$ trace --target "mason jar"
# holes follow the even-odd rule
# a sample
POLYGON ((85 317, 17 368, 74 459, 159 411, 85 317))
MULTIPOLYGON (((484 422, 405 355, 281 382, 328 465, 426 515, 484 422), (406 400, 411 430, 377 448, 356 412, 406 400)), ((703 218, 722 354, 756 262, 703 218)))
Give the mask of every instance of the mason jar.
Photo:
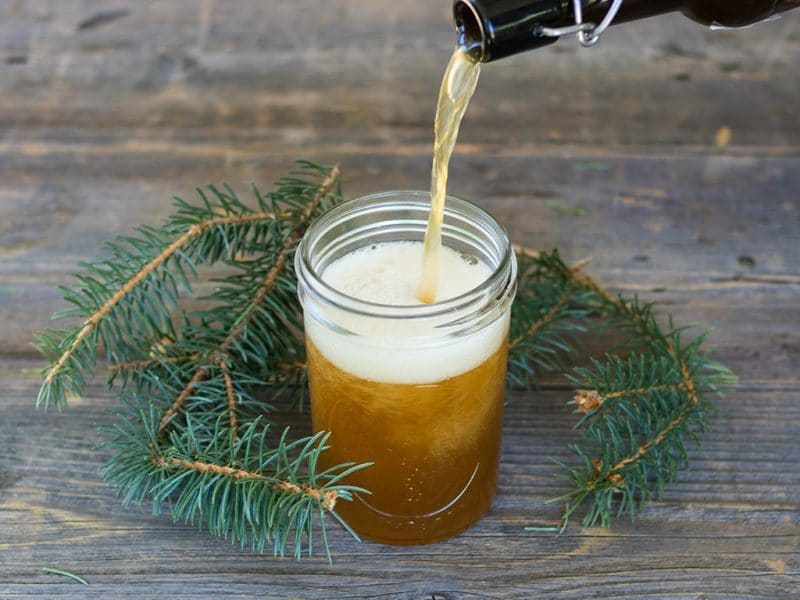
POLYGON ((326 281, 326 271, 357 252, 357 264, 369 266, 370 256, 383 255, 404 244, 421 248, 431 204, 429 192, 395 191, 370 195, 342 204, 311 223, 295 255, 299 297, 303 307, 313 430, 330 432, 329 449, 321 453, 319 470, 346 462, 369 462, 373 465, 349 475, 346 481, 370 491, 355 494, 352 502, 340 502, 336 508, 340 516, 363 538, 390 544, 425 544, 449 538, 472 526, 489 508, 497 486, 511 305, 516 291, 516 260, 505 230, 487 213, 471 203, 452 197, 447 197, 441 243, 468 264, 483 268, 487 277, 463 293, 430 304, 364 300, 326 281))

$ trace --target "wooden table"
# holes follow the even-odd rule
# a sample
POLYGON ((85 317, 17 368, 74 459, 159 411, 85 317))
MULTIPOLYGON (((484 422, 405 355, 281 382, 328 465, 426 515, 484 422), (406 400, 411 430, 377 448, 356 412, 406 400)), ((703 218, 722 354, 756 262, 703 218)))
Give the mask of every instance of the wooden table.
MULTIPOLYGON (((512 396, 507 411, 499 492, 490 514, 470 531, 444 544, 406 548, 357 543, 337 529, 333 536, 334 565, 320 557, 299 561, 255 555, 137 506, 126 511, 97 473, 108 452, 95 447, 115 396, 98 380, 62 414, 33 409, 42 359, 31 349, 32 336, 62 304, 56 285, 68 283, 77 262, 100 254, 103 241, 140 223, 156 224, 170 211, 170 196, 191 197, 194 185, 226 180, 244 192, 251 180, 265 184, 288 169, 296 156, 342 165, 346 197, 389 188, 424 188, 428 183, 435 92, 453 42, 448 1, 239 1, 63 2, 4 0, 0 7, 0 597, 169 598, 551 598, 788 598, 800 596, 800 197, 800 13, 742 32, 709 32, 675 15, 610 30, 596 49, 583 50, 573 41, 487 66, 467 117, 452 167, 451 191, 489 208, 521 245, 559 249, 570 262, 591 255, 590 273, 614 290, 657 302, 659 313, 711 328, 715 355, 741 377, 736 391, 727 395, 701 449, 691 451, 691 468, 635 521, 619 520, 611 531, 570 526, 562 535, 524 530, 527 525, 553 524, 559 508, 543 503, 565 489, 549 460, 570 458, 566 445, 573 437, 568 388, 561 379, 546 380, 540 392, 512 396), (58 566, 87 578, 88 588, 41 569, 58 566)), ((289 419, 307 428, 304 416, 289 419)))

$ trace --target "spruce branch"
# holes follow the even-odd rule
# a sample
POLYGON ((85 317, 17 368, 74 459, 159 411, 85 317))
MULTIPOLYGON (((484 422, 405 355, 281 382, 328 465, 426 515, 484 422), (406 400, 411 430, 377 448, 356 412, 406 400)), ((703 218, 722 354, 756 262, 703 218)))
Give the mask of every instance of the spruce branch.
POLYGON ((194 392, 198 384, 207 378, 209 372, 207 367, 201 367, 194 373, 189 381, 179 392, 177 396, 170 406, 160 419, 158 428, 159 434, 164 428, 181 409, 191 393, 194 392))
POLYGON ((195 471, 201 473, 210 473, 218 475, 229 476, 236 480, 246 479, 263 481, 270 489, 296 494, 305 495, 320 503, 324 510, 333 510, 340 493, 336 490, 328 490, 315 488, 305 483, 298 484, 285 480, 275 480, 260 474, 229 466, 215 464, 210 462, 192 461, 175 457, 168 460, 160 455, 153 457, 154 466, 181 471, 195 471))
MULTIPOLYGON (((195 272, 198 265, 250 253, 274 231, 269 225, 297 218, 297 208, 291 200, 283 203, 263 198, 255 189, 260 205, 254 210, 243 205, 229 188, 223 191, 211 186, 214 202, 200 189, 203 206, 198 209, 177 198, 178 212, 160 229, 139 227, 139 237, 121 237, 117 243, 107 244, 112 258, 83 265, 88 273, 76 276, 82 287, 75 289, 64 288, 65 298, 75 306, 56 315, 84 318, 83 324, 76 330, 49 330, 37 336, 37 347, 53 361, 43 372, 44 380, 36 405, 62 407, 68 394, 80 395, 86 378, 94 369, 98 344, 103 341, 112 363, 123 362, 132 349, 140 347, 143 336, 156 340, 175 337, 170 310, 176 307, 178 295, 192 290, 185 271, 195 272)), ((285 178, 284 187, 302 189, 307 182, 297 178, 285 178)), ((304 229, 310 215, 300 216, 299 233, 304 229)), ((314 165, 305 162, 300 166, 308 172, 314 170, 314 165)), ((334 169, 329 174, 338 180, 338 170, 334 169)))
POLYGON ((575 352, 574 343, 577 336, 588 330, 591 313, 586 292, 567 275, 572 271, 562 261, 557 251, 539 252, 516 246, 518 265, 517 295, 513 306, 510 335, 508 380, 511 385, 527 388, 535 386, 540 373, 563 370, 566 358, 575 352))
MULTIPOLYGON (((707 353, 700 350, 706 334, 699 336, 686 345, 681 344, 682 329, 675 328, 670 315, 668 330, 661 329, 650 304, 641 305, 636 297, 629 300, 612 296, 578 268, 569 268, 554 253, 521 254, 522 258, 546 267, 547 276, 532 269, 534 283, 525 282, 529 288, 541 288, 547 277, 555 278, 557 288, 564 290, 546 314, 521 336, 535 338, 551 316, 573 300, 573 290, 583 290, 579 303, 584 309, 580 316, 596 315, 602 327, 615 324, 628 335, 630 347, 640 349, 641 354, 631 354, 627 359, 607 355, 605 363, 594 360, 592 369, 576 369, 570 379, 579 388, 573 400, 581 417, 576 425, 582 435, 582 443, 571 446, 584 468, 564 467, 574 489, 556 500, 566 500, 564 523, 588 498, 591 502, 583 524, 610 526, 613 515, 627 512, 632 515, 648 499, 660 496, 666 484, 672 482, 688 461, 685 439, 698 440, 696 433, 707 428, 706 415, 712 408, 706 396, 736 381, 728 370, 709 359, 707 353)), ((584 330, 592 322, 583 321, 584 330)))
POLYGON ((104 477, 124 495, 124 504, 151 500, 154 514, 159 514, 165 504, 174 520, 205 526, 213 534, 243 545, 249 540, 254 550, 261 552, 271 543, 275 554, 284 555, 290 541, 298 559, 307 543, 309 555, 313 550, 314 527, 321 527, 324 550, 330 556, 325 531, 327 514, 341 521, 335 511, 337 500, 351 500, 353 492, 365 493, 364 489, 340 483, 340 479, 365 466, 346 463, 324 471, 317 470, 319 456, 327 447, 328 434, 322 433, 288 442, 288 430, 284 430, 274 445, 269 442, 270 427, 263 417, 257 417, 243 426, 238 439, 232 439, 225 419, 218 419, 211 430, 190 424, 191 434, 171 432, 169 441, 160 443, 157 439, 158 412, 153 408, 135 408, 135 402, 117 411, 117 423, 106 427, 106 445, 115 450, 115 455, 104 468, 104 477))
POLYGON ((291 542, 297 556, 321 526, 323 546, 328 553, 325 521, 328 516, 342 522, 335 509, 339 500, 351 500, 354 488, 339 480, 367 465, 346 463, 321 472, 317 468, 319 455, 328 447, 324 433, 290 442, 288 429, 276 441, 270 438, 269 403, 255 392, 272 388, 276 394, 303 376, 305 359, 292 258, 296 245, 312 218, 341 201, 338 170, 301 162, 297 170, 277 182, 274 190, 265 196, 254 188, 257 207, 248 207, 227 187, 198 190, 201 201, 197 206, 176 198, 176 213, 159 228, 140 228, 138 237, 127 237, 110 246, 111 258, 83 265, 88 274, 77 276, 82 286, 64 292, 75 308, 60 315, 84 318, 77 330, 47 331, 39 339, 42 350, 54 359, 45 374, 39 403, 62 406, 67 392, 79 394, 94 366, 98 346, 104 346, 109 359, 109 383, 119 382, 121 405, 116 412, 116 424, 105 428, 106 445, 114 451, 104 469, 104 476, 128 502, 150 500, 156 513, 165 505, 174 519, 205 526, 214 534, 244 543, 248 538, 259 552, 270 542, 276 554, 283 554, 291 542), (203 299, 212 304, 209 309, 182 311, 178 300, 192 292, 190 280, 199 276, 198 267, 224 263, 231 272, 218 280, 214 293, 203 299))
MULTIPOLYGON (((67 347, 54 363, 47 369, 43 386, 51 386, 54 380, 63 370, 66 364, 73 359, 86 339, 120 302, 124 298, 137 286, 141 283, 152 273, 161 266, 189 242, 211 228, 287 217, 288 213, 273 213, 265 212, 251 215, 210 219, 194 224, 182 235, 168 246, 159 254, 146 263, 135 275, 128 280, 116 291, 94 312, 88 317, 78 332, 70 341, 67 347)), ((89 282, 88 277, 84 281, 89 282)))
POLYGON ((568 286, 544 315, 540 317, 524 332, 518 335, 509 342, 509 349, 512 350, 527 340, 525 339, 535 338, 541 330, 551 324, 556 319, 559 314, 567 305, 574 295, 575 291, 571 286, 568 286))
MULTIPOLYGON (((267 271, 252 297, 234 321, 232 326, 220 343, 206 350, 204 358, 213 359, 222 364, 230 358, 229 351, 247 331, 250 324, 257 316, 266 298, 279 282, 279 278, 286 267, 291 253, 308 225, 312 217, 318 210, 325 197, 329 195, 339 179, 340 173, 338 166, 334 166, 319 186, 317 191, 306 204, 296 221, 295 225, 270 259, 273 264, 267 271)), ((160 420, 160 432, 179 412, 189 396, 195 389, 198 383, 206 378, 209 372, 207 366, 200 366, 160 420)), ((230 377, 226 376, 226 390, 230 377)), ((228 367, 222 367, 223 375, 228 367)), ((247 356, 242 357, 246 362, 247 356)))

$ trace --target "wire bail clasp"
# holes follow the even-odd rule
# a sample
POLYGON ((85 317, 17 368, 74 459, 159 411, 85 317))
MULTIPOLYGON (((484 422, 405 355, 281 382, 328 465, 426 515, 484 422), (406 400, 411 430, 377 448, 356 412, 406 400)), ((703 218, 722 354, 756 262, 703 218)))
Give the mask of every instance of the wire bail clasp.
POLYGON ((603 32, 608 28, 620 9, 623 0, 614 0, 600 23, 596 25, 591 22, 584 22, 582 12, 582 4, 581 0, 573 0, 575 19, 575 24, 569 26, 556 28, 542 27, 536 30, 537 34, 549 37, 558 37, 575 33, 580 44, 585 47, 590 47, 596 44, 599 40, 603 32))

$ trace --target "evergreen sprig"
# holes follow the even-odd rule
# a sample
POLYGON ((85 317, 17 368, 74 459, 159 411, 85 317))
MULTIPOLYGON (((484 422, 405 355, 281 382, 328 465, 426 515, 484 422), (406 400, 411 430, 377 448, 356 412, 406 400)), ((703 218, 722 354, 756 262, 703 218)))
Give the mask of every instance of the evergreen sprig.
POLYGON ((160 228, 138 227, 139 236, 120 237, 116 243, 106 244, 110 257, 93 263, 82 263, 85 272, 75 275, 80 285, 62 288, 65 298, 73 307, 55 314, 53 318, 76 317, 83 321, 79 328, 45 331, 37 337, 37 347, 54 361, 46 369, 36 405, 62 407, 69 394, 79 395, 96 363, 98 346, 105 349, 109 363, 120 371, 125 364, 147 365, 147 361, 159 362, 184 357, 194 360, 225 342, 224 352, 254 358, 252 343, 270 344, 270 358, 284 352, 290 360, 303 349, 301 340, 284 335, 286 330, 275 327, 274 318, 287 317, 289 325, 299 325, 299 310, 290 295, 293 288, 291 254, 308 221, 340 198, 338 169, 325 193, 316 197, 320 182, 312 180, 325 172, 321 167, 302 161, 299 170, 277 182, 277 190, 264 196, 254 186, 253 191, 258 206, 254 209, 241 202, 230 187, 198 189, 201 202, 196 206, 176 197, 176 212, 160 228), (220 283, 226 287, 210 299, 223 301, 217 308, 198 314, 175 313, 179 297, 191 293, 190 276, 196 279, 198 267, 222 262, 240 270, 239 276, 230 276, 220 283), (230 329, 231 309, 251 327, 263 327, 268 341, 238 330, 229 342, 224 340, 230 329), (254 298, 256 304, 250 305, 250 296, 263 282, 265 298, 254 298), (266 264, 275 271, 263 270, 266 264), (316 199, 316 206, 307 205, 316 199))
POLYGON ((341 521, 334 508, 339 500, 350 500, 357 488, 340 481, 345 475, 368 465, 345 463, 319 473, 318 456, 326 449, 327 436, 320 434, 291 441, 286 430, 276 439, 265 416, 271 409, 268 399, 304 379, 302 313, 298 303, 292 257, 298 241, 312 219, 341 201, 339 170, 301 161, 294 172, 276 182, 274 191, 263 195, 254 187, 255 209, 243 203, 230 187, 198 189, 200 201, 196 206, 176 198, 176 212, 159 228, 138 228, 138 234, 108 245, 109 258, 83 265, 76 288, 64 288, 65 297, 74 307, 57 315, 81 318, 81 323, 73 329, 47 331, 38 338, 39 349, 53 361, 43 372, 44 382, 36 403, 61 409, 69 395, 82 393, 86 379, 93 372, 99 347, 105 350, 111 382, 119 381, 121 403, 113 426, 105 428, 106 444, 113 452, 104 470, 104 477, 122 494, 125 502, 150 500, 156 513, 166 504, 173 519, 205 526, 212 533, 263 550, 269 542, 275 554, 284 554, 291 543, 297 556, 311 546, 316 525, 320 524, 324 549, 329 554, 324 516, 341 521), (215 279, 215 292, 202 299, 210 308, 181 310, 180 298, 190 295, 200 267, 227 266, 227 276, 215 279))
POLYGON ((577 467, 560 463, 573 489, 555 500, 564 501, 563 526, 583 503, 590 503, 582 523, 610 527, 613 517, 628 512, 632 517, 645 502, 662 495, 665 485, 674 481, 679 471, 688 465, 687 439, 699 444, 698 434, 707 428, 707 415, 713 411, 709 396, 720 393, 720 388, 736 381, 727 368, 711 359, 702 346, 706 333, 683 343, 682 334, 687 328, 676 328, 670 315, 666 329, 658 323, 651 304, 641 304, 637 298, 613 297, 578 267, 567 267, 556 252, 538 253, 517 249, 520 264, 519 289, 543 296, 543 301, 532 301, 519 294, 513 310, 512 331, 518 330, 521 342, 515 348, 513 333, 509 364, 510 380, 528 385, 535 381, 536 367, 547 371, 559 366, 559 358, 573 352, 573 346, 563 338, 592 329, 616 327, 626 335, 627 356, 607 354, 604 361, 593 359, 589 368, 576 368, 567 377, 578 389, 573 401, 580 417, 576 425, 582 440, 570 446, 578 459, 577 467))
POLYGON ((570 270, 565 266, 556 252, 551 253, 531 251, 522 247, 516 247, 518 266, 518 289, 512 312, 509 347, 508 384, 528 389, 537 385, 538 376, 542 373, 563 370, 566 365, 566 359, 575 352, 574 342, 579 335, 586 332, 590 326, 591 308, 589 304, 590 294, 581 288, 569 275, 570 270))
POLYGON ((159 435, 160 412, 153 407, 140 407, 134 399, 125 411, 118 412, 116 423, 105 428, 108 440, 105 444, 117 453, 104 468, 104 476, 121 491, 124 505, 150 500, 154 514, 160 514, 164 504, 174 520, 206 527, 210 533, 244 545, 249 540, 253 549, 262 553, 269 543, 275 555, 283 555, 291 543, 298 559, 305 549, 312 554, 315 528, 319 526, 323 547, 329 556, 325 515, 331 515, 353 535, 357 536, 334 510, 337 500, 352 500, 352 492, 367 490, 340 483, 347 475, 364 466, 350 463, 323 471, 317 469, 319 455, 327 449, 328 434, 321 433, 289 442, 287 428, 274 443, 270 441, 271 427, 263 416, 258 416, 238 428, 236 436, 226 418, 218 418, 211 426, 194 420, 193 412, 187 412, 185 431, 171 431, 168 440, 159 435))
MULTIPOLYGON (((71 307, 54 316, 80 319, 76 327, 48 330, 37 337, 38 348, 50 359, 36 404, 62 408, 70 395, 81 395, 102 348, 109 366, 109 383, 118 385, 120 401, 113 424, 103 428, 106 446, 113 452, 102 474, 122 494, 124 503, 150 501, 156 514, 166 507, 174 519, 205 527, 213 534, 264 551, 269 545, 275 554, 311 552, 316 530, 330 558, 324 523, 329 515, 355 534, 336 512, 336 503, 364 490, 347 484, 347 475, 369 465, 346 463, 321 472, 316 465, 329 440, 325 432, 292 440, 288 429, 279 430, 270 420, 271 399, 285 392, 301 403, 306 391, 302 317, 292 259, 296 245, 311 220, 341 201, 339 170, 301 161, 294 172, 279 180, 268 195, 253 187, 254 208, 241 201, 229 186, 200 189, 197 205, 176 198, 176 212, 159 228, 143 227, 107 246, 108 258, 84 265, 75 287, 62 289, 71 307), (200 269, 224 264, 225 276, 213 279, 214 289, 194 311, 182 308, 183 299, 193 293, 192 282, 203 276, 200 269)), ((611 354, 567 375, 578 389, 574 399, 581 441, 573 445, 577 464, 561 466, 572 488, 559 499, 565 501, 564 524, 583 503, 589 503, 584 524, 609 526, 614 515, 635 510, 661 492, 687 462, 686 442, 705 429, 711 395, 733 380, 726 368, 711 360, 702 346, 704 335, 685 341, 670 319, 663 329, 649 304, 610 295, 577 266, 567 267, 556 251, 539 253, 516 247, 519 264, 518 292, 512 311, 508 381, 511 386, 534 387, 542 371, 565 371, 579 336, 600 327, 616 327, 626 335, 627 354, 611 354)))

